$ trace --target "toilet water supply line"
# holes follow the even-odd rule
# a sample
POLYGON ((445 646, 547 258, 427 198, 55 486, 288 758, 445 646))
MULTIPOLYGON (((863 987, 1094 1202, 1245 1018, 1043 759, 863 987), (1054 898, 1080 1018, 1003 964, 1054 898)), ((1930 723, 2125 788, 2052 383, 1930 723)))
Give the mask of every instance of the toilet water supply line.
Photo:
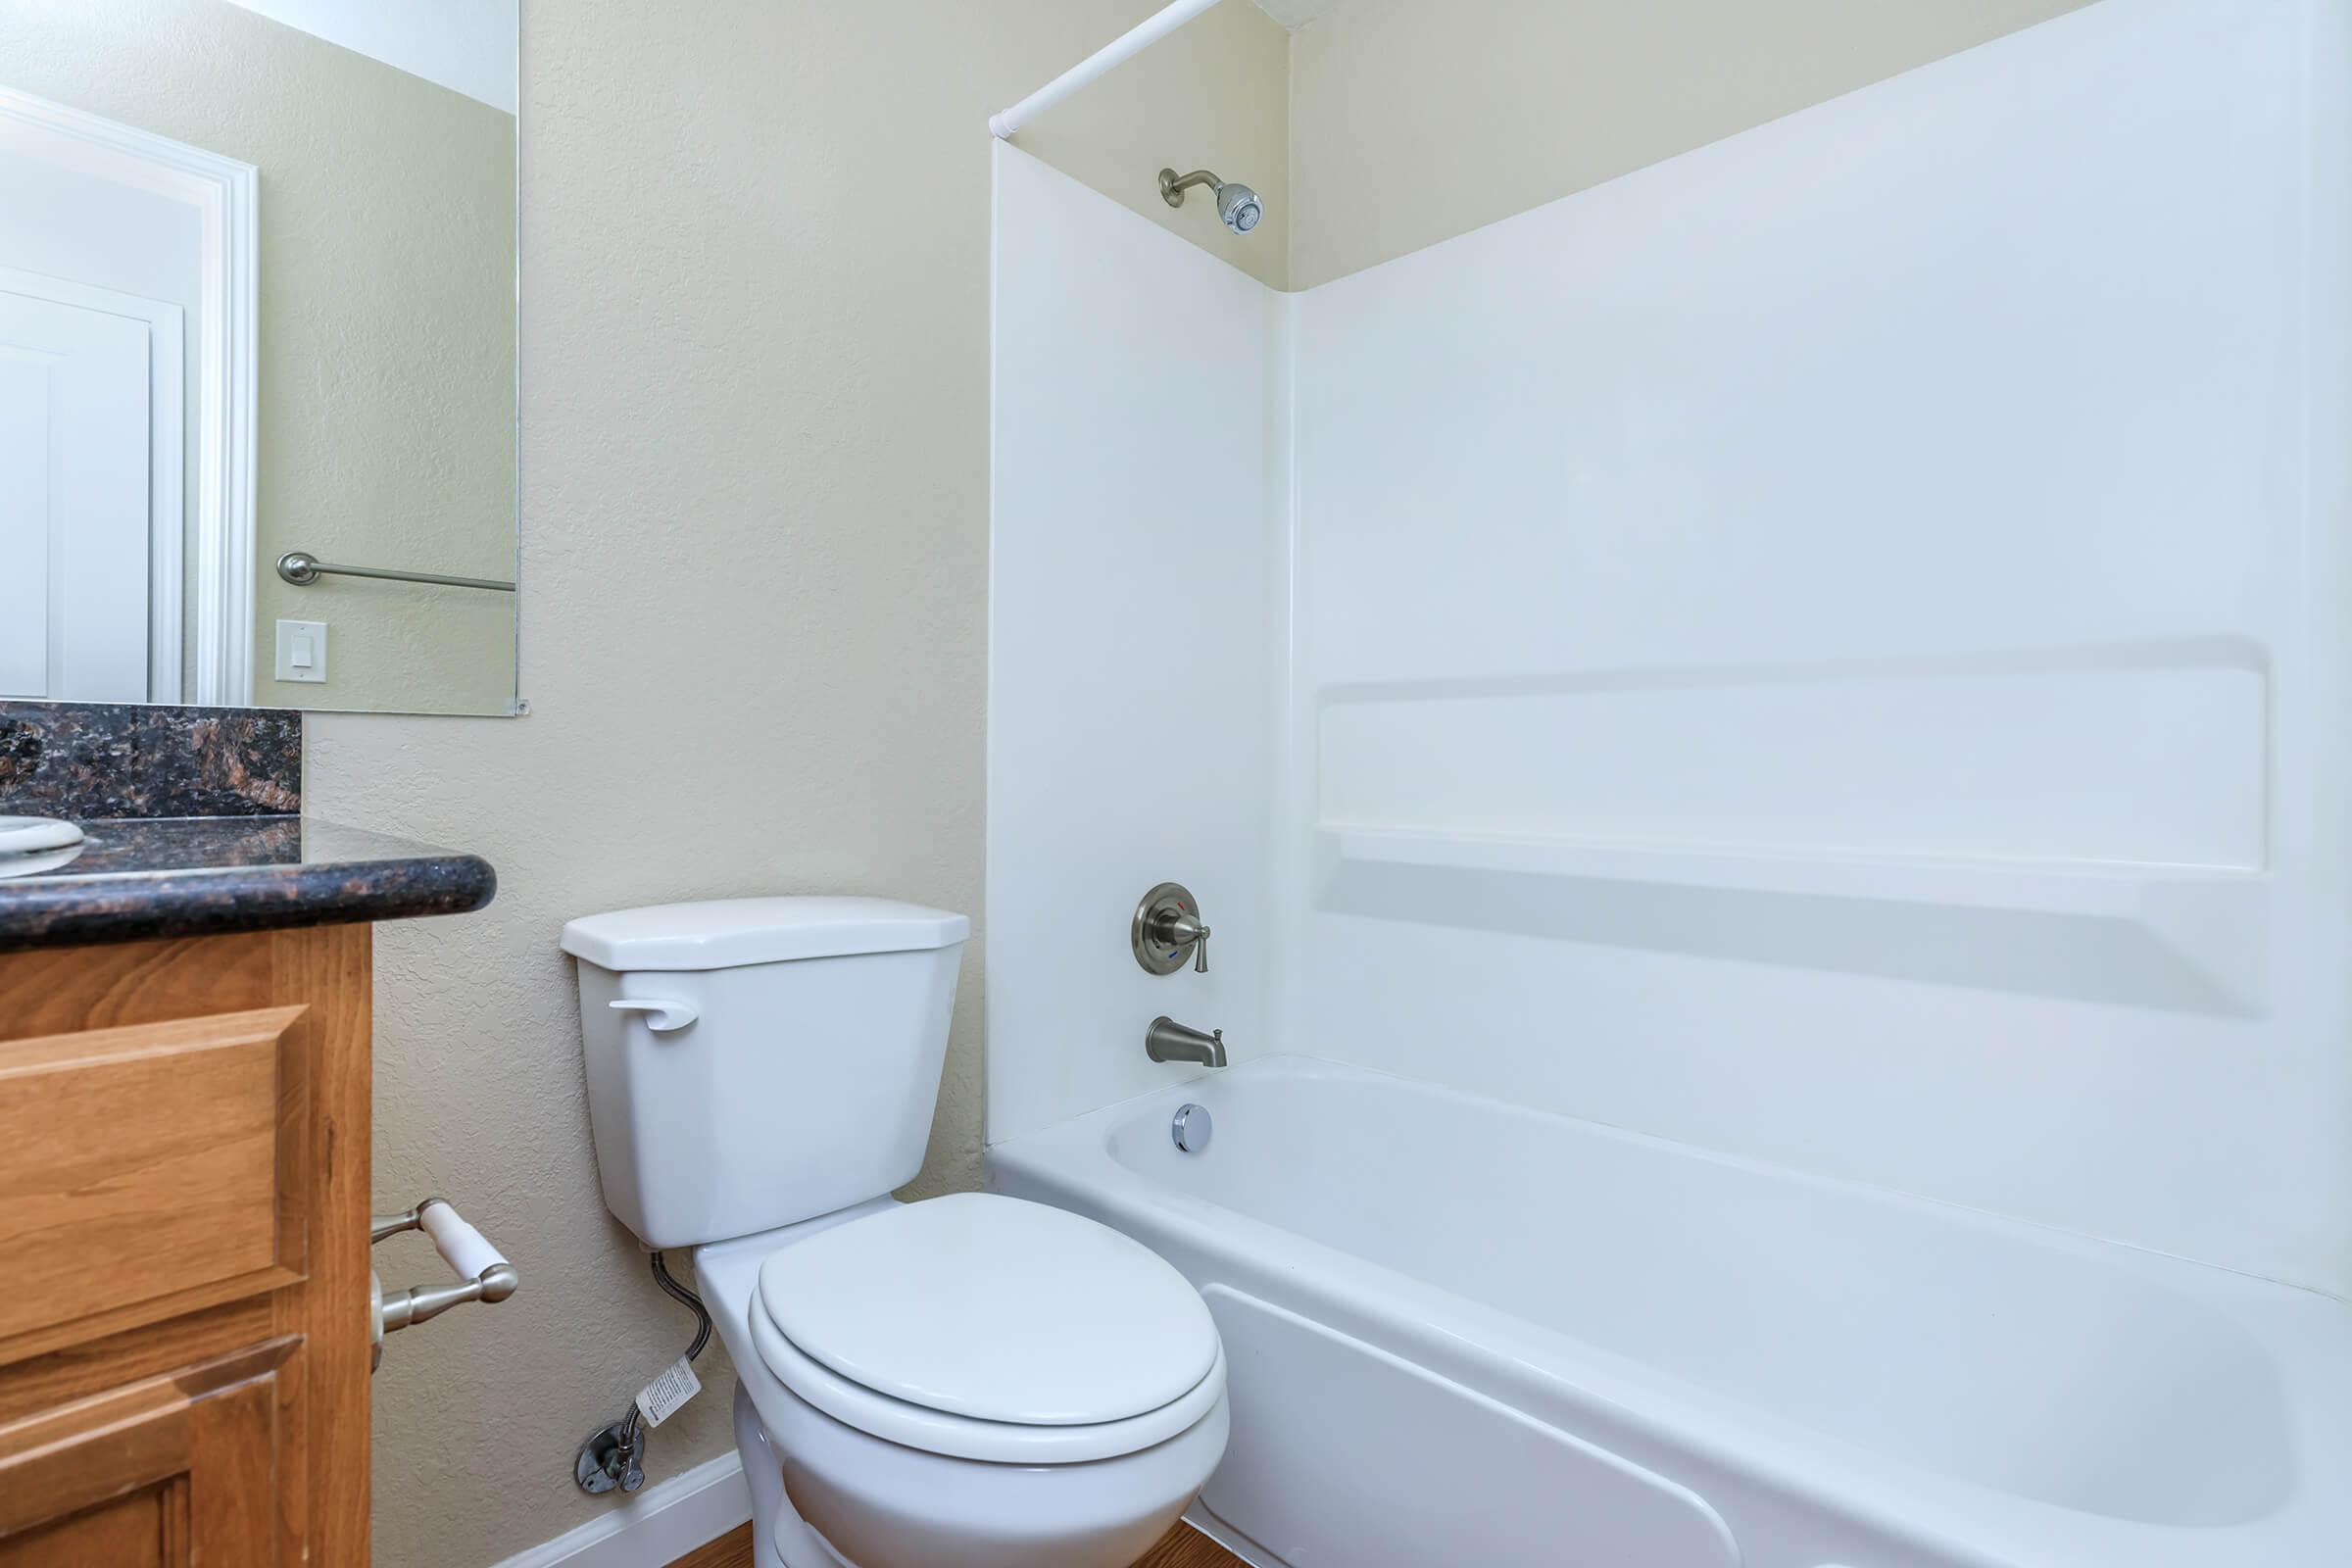
POLYGON ((990 129, 998 139, 1008 138, 1039 115, 1212 7, 1218 0, 1177 0, 1015 105, 991 117, 990 129))
POLYGON ((706 1348, 713 1328, 710 1314, 700 1297, 670 1276, 661 1250, 651 1252, 651 1269, 659 1288, 693 1311, 698 1329, 684 1355, 639 1393, 625 1416, 591 1435, 575 1459, 575 1483, 593 1495, 616 1489, 633 1494, 644 1484, 645 1425, 658 1425, 701 1389, 689 1366, 706 1348))

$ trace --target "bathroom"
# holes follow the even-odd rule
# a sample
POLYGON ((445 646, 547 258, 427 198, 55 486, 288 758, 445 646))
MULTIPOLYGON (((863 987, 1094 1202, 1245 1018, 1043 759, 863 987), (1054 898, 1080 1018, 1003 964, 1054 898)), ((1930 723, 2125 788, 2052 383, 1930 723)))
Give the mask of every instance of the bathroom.
POLYGON ((2330 1568, 2351 1553, 2352 1020, 2345 972, 2352 404, 2352 7, 2343 0, 988 0, 633 7, 573 0, 0 0, 0 1563, 326 1562, 408 1568, 1594 1565, 1598 1568, 2330 1568), (849 1323, 911 1323, 1012 1391, 1193 1379, 1148 1413, 961 1414, 760 1364, 767 1256, 818 1262, 849 1323), (59 469, 26 366, 64 321, 136 350, 138 442, 102 470, 148 569, 75 577, 19 479, 59 469), (70 175, 191 248, 180 271, 72 276, 54 195, 70 175), (635 1199, 820 1149, 768 1208, 659 1239, 635 1199), (55 596, 131 581, 134 659, 44 686, 78 620, 55 596), (846 1499, 807 1469, 801 1404, 929 1477, 846 1499), (745 1027, 807 1025, 817 976, 888 973, 828 1050, 723 1055, 745 1027), (839 1245, 976 1212, 1004 1256, 839 1245), (1157 1455, 1166 1473, 1089 1536, 1068 1497, 1157 1455), (1086 1435, 1184 1420, 1125 1452, 1086 1435))

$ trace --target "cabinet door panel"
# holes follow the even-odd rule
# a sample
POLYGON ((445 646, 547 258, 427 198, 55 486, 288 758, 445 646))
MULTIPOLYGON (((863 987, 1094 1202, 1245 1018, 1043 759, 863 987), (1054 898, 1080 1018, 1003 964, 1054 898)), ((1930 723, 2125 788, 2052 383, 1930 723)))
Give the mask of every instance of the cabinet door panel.
POLYGON ((209 1363, 106 1393, 0 1428, 0 1568, 192 1568, 199 1563, 266 1567, 278 1563, 276 1454, 281 1383, 298 1378, 298 1340, 266 1343, 209 1363))
POLYGON ((186 1487, 176 1481, 147 1488, 15 1537, 0 1539, 0 1568, 183 1568, 188 1562, 186 1521, 186 1487))
POLYGON ((369 927, 347 925, 0 954, 0 1568, 49 1568, 92 1555, 107 1564, 198 1561, 206 1568, 367 1568, 368 1504, 369 927), (270 1345, 300 1348, 232 1377, 217 1364, 270 1345), (248 1484, 207 1481, 244 1471, 248 1484))
POLYGON ((280 1271, 290 1281, 302 1259, 299 1235, 281 1235, 281 1197, 301 1180, 300 1121, 285 1101, 302 1083, 289 1048, 300 1007, 277 1007, 0 1043, 0 1188, 11 1200, 0 1211, 0 1276, 13 1284, 0 1298, 0 1340, 183 1290, 280 1271))

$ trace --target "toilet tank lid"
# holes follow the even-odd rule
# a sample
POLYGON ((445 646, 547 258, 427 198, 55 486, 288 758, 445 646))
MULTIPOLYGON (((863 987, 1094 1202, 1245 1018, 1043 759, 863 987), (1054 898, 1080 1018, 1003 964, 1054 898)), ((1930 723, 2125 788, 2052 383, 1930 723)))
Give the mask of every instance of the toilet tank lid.
POLYGON ((970 925, 965 915, 896 901, 864 897, 786 896, 679 903, 612 911, 572 919, 563 928, 563 950, 600 967, 619 972, 705 970, 799 959, 937 949, 965 941, 970 925))

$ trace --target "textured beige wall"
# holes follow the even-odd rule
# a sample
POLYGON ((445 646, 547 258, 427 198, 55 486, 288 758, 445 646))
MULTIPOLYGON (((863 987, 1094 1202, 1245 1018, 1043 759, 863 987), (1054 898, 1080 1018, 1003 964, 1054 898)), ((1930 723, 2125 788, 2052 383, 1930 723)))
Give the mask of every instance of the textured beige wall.
POLYGON ((1292 38, 1292 286, 1304 289, 1453 236, 2083 5, 2085 0, 1330 0, 1292 38))
POLYGON ((1224 1, 1054 107, 1012 138, 1013 144, 1278 289, 1288 287, 1291 227, 1288 74, 1291 37, 1250 0, 1224 1), (1238 237, 1225 227, 1205 187, 1187 193, 1184 207, 1172 210, 1158 194, 1157 172, 1165 166, 1184 173, 1201 168, 1257 190, 1267 216, 1250 234, 1238 237))
MULTIPOLYGON (((515 721, 321 715, 307 726, 312 811, 481 851, 501 871, 499 900, 479 915, 385 925, 378 934, 376 1185, 385 1203, 446 1191, 514 1253, 525 1285, 498 1308, 462 1310, 392 1343, 375 1385, 377 1562, 384 1568, 466 1568, 490 1562, 601 1514, 568 1478, 577 1443, 682 1348, 688 1318, 652 1287, 640 1252, 599 1200, 584 1107, 572 974, 556 942, 568 916, 685 897, 851 889, 980 911, 988 521, 990 140, 984 120, 1153 9, 1153 0, 904 0, 894 5, 721 0, 692 8, 524 0, 521 665, 533 713, 515 721)), ((968 950, 924 1193, 979 1181, 981 968, 978 940, 968 950)), ((653 1437, 652 1473, 666 1477, 728 1446, 730 1381, 714 1349, 706 1394, 653 1437)), ((432 1272, 411 1238, 378 1253, 390 1279, 432 1272)))
POLYGON ((0 82, 255 165, 260 171, 259 443, 255 696, 262 705, 500 712, 514 696, 514 602, 506 595, 338 579, 305 590, 282 583, 270 564, 287 549, 304 548, 323 559, 508 579, 514 564, 514 117, 220 0, 0 0, 0 82), (273 680, 274 618, 281 616, 329 622, 329 680, 321 685, 273 680))

